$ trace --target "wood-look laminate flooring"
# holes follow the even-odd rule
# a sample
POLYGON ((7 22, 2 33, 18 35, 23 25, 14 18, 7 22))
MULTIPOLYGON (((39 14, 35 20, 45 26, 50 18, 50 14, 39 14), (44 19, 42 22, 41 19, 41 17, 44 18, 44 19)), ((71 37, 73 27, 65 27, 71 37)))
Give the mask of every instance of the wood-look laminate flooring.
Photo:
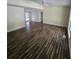
POLYGON ((25 28, 21 28, 21 29, 10 32, 7 34, 7 59, 70 59, 70 55, 69 50, 68 41, 66 28, 62 27, 55 26, 46 24, 43 24, 35 22, 26 22, 26 26, 25 28))

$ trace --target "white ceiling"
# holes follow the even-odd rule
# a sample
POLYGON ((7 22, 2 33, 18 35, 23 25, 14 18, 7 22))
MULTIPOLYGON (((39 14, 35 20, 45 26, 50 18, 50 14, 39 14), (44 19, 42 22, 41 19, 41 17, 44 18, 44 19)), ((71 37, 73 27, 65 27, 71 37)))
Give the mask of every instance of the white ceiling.
POLYGON ((71 4, 71 0, 31 0, 29 1, 33 1, 41 4, 42 1, 44 1, 45 4, 52 5, 70 5, 71 4))

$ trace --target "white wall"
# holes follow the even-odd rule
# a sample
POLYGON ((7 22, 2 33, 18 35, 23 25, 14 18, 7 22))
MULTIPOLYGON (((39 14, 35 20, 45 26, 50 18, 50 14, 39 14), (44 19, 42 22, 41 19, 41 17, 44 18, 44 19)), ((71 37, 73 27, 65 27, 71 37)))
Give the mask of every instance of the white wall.
POLYGON ((39 9, 41 10, 45 8, 41 5, 31 1, 23 0, 7 0, 7 4, 10 5, 14 5, 18 6, 27 7, 39 9))
POLYGON ((25 26, 24 15, 24 8, 13 6, 7 6, 7 32, 8 32, 21 28, 25 26))
POLYGON ((31 20, 37 22, 41 22, 41 12, 40 14, 41 10, 36 9, 32 8, 24 8, 24 12, 26 13, 27 12, 31 12, 32 16, 31 14, 32 18, 31 20))
POLYGON ((43 22, 45 23, 54 25, 67 27, 69 17, 70 7, 64 6, 49 6, 44 9, 44 13, 43 22))
POLYGON ((41 22, 41 15, 39 11, 35 11, 37 12, 32 12, 32 21, 39 22, 41 22))

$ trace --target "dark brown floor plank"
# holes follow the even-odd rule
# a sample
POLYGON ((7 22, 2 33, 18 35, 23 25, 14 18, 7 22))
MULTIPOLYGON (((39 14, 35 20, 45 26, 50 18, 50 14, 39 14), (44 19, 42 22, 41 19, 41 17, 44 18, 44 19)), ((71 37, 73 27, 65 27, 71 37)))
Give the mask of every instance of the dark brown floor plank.
POLYGON ((7 56, 7 58, 10 59, 70 59, 70 56, 68 43, 67 32, 65 27, 61 27, 45 24, 44 24, 37 22, 26 22, 26 27, 24 28, 19 29, 11 32, 7 33, 7 53, 8 51, 7 56))

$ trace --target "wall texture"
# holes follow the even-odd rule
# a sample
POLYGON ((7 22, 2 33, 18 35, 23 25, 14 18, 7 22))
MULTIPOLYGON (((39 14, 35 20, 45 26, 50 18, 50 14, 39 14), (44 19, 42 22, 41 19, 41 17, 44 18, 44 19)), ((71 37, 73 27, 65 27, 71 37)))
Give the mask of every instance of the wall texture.
POLYGON ((44 12, 43 22, 45 23, 54 25, 67 27, 68 21, 69 19, 70 7, 64 6, 47 6, 49 7, 45 7, 44 12))
POLYGON ((21 28, 25 26, 24 15, 24 8, 22 8, 14 6, 7 6, 7 32, 8 32, 21 28))

